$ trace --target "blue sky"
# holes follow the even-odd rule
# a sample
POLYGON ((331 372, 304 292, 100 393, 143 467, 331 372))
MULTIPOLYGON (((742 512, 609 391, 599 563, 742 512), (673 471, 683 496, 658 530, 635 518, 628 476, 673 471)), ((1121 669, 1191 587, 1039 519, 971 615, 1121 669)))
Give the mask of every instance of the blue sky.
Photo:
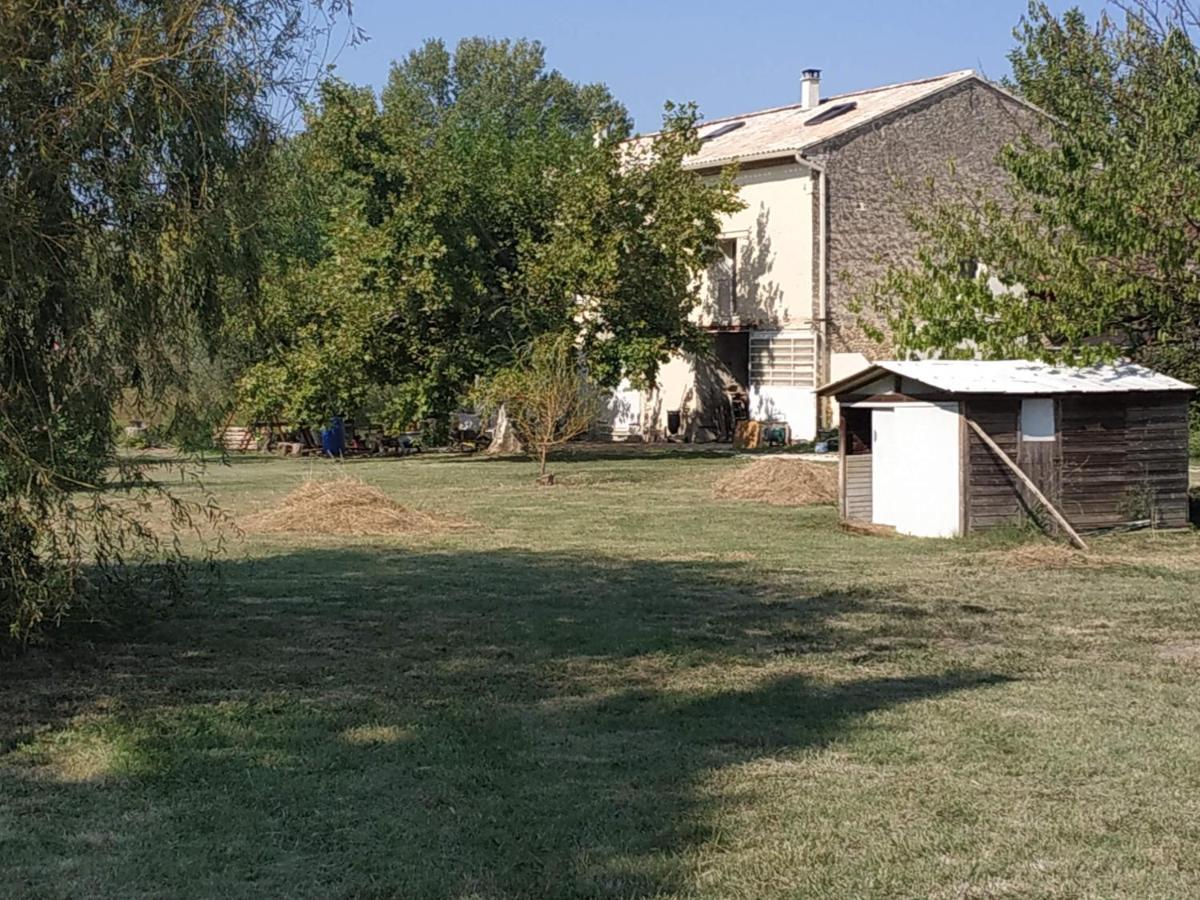
MULTIPOLYGON (((429 37, 442 37, 449 45, 468 35, 536 38, 546 45, 549 64, 575 81, 604 81, 632 113, 640 130, 651 130, 658 126, 663 100, 695 100, 708 118, 797 101, 799 72, 808 66, 823 69, 823 95, 973 67, 996 80, 1008 72, 1006 54, 1012 45, 1011 31, 1026 8, 1026 0, 789 0, 656 2, 629 0, 590 2, 535 0, 449 0, 415 3, 398 0, 354 0, 355 21, 371 38, 365 45, 343 49, 336 59, 337 73, 351 82, 381 87, 392 62, 429 37)), ((1093 19, 1104 0, 1079 0, 1075 3, 1051 1, 1051 8, 1060 11, 1077 4, 1093 19)))

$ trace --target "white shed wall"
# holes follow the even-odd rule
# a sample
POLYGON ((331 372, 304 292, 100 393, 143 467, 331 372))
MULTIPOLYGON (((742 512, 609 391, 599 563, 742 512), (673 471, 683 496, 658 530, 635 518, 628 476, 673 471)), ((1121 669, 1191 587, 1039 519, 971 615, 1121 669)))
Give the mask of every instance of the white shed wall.
POLYGON ((873 503, 875 523, 894 526, 899 533, 925 537, 954 537, 961 532, 960 445, 960 419, 958 403, 910 403, 873 411, 873 503))

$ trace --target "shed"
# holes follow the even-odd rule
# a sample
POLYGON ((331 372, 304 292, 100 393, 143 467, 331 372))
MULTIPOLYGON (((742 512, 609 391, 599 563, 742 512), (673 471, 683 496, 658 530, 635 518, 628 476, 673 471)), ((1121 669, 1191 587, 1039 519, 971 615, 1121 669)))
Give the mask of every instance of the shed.
POLYGON ((1068 368, 1024 360, 980 361, 881 361, 856 374, 824 386, 818 394, 837 400, 840 432, 840 512, 842 520, 891 526, 901 533, 923 536, 957 536, 1030 519, 1043 522, 1048 518, 1031 484, 1049 500, 1077 532, 1139 524, 1171 529, 1188 525, 1188 404, 1195 387, 1135 364, 1068 368))

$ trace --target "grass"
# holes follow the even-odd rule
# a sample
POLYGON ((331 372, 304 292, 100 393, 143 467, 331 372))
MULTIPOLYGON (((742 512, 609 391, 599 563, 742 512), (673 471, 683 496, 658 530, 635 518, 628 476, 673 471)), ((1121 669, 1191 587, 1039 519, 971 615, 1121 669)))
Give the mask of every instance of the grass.
MULTIPOLYGON (((1041 567, 1036 554, 1011 552, 1011 535, 954 542, 854 536, 836 530, 833 511, 710 501, 712 481, 743 462, 712 454, 630 453, 580 455, 556 465, 561 487, 535 488, 530 463, 446 457, 351 463, 344 468, 408 504, 463 518, 474 527, 430 536, 353 539, 249 534, 224 563, 221 589, 130 631, 77 630, 74 643, 0 663, 0 853, 5 897, 794 897, 1195 896, 1200 890, 1200 610, 1200 538, 1195 534, 1140 534, 1096 540, 1097 565, 1041 567)), ((280 499, 313 469, 311 462, 246 459, 210 471, 209 483, 235 516, 280 499)))

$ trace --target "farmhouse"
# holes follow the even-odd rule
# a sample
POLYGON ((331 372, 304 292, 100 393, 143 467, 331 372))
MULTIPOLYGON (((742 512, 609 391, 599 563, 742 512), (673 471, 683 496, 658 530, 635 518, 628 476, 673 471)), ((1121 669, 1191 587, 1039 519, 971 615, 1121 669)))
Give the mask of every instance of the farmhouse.
POLYGON ((956 536, 1033 518, 1053 527, 1057 511, 1067 530, 1085 531, 1130 524, 1172 528, 1188 525, 1188 402, 1195 387, 1137 365, 1068 368, 1027 361, 879 361, 865 370, 821 388, 818 393, 837 401, 840 431, 840 509, 842 520, 891 526, 902 533, 924 536, 956 536))
POLYGON ((857 291, 880 276, 888 264, 910 259, 918 242, 905 214, 913 199, 999 185, 1003 176, 995 161, 1000 148, 1036 125, 1040 113, 968 70, 821 99, 819 71, 810 69, 802 74, 800 103, 706 122, 699 130, 703 148, 686 163, 697 172, 714 175, 730 164, 738 164, 737 182, 744 209, 726 218, 720 241, 721 260, 703 280, 700 323, 713 334, 714 358, 677 357, 664 367, 655 391, 618 391, 608 420, 615 436, 642 435, 650 439, 728 440, 735 414, 789 424, 792 439, 813 439, 818 428, 817 386, 863 368, 871 358, 886 358, 892 349, 869 338, 850 304, 857 291))

